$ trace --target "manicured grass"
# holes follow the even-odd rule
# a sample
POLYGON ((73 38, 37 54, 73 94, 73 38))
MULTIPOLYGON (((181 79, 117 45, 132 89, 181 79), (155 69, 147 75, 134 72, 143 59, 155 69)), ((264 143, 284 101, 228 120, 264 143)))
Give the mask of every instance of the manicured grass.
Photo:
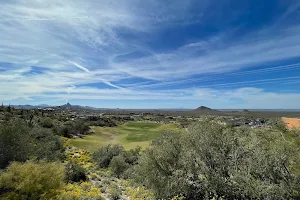
POLYGON ((126 149, 130 149, 134 148, 138 146, 145 148, 149 145, 152 140, 158 138, 163 132, 170 131, 178 131, 180 130, 176 124, 163 124, 140 122, 128 122, 128 123, 115 127, 92 127, 94 133, 83 138, 71 139, 70 142, 71 145, 81 148, 93 150, 101 146, 109 144, 118 144, 122 145, 126 149))

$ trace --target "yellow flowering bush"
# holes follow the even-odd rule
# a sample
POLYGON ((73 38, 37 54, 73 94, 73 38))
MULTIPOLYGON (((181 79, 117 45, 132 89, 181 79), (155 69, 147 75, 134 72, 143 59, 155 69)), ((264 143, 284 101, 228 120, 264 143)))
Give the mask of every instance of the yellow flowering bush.
POLYGON ((172 200, 184 200, 185 198, 185 197, 181 195, 177 195, 173 197, 172 200))
POLYGON ((84 191, 88 191, 89 189, 90 187, 91 189, 92 184, 89 182, 83 182, 81 183, 81 187, 84 191))
POLYGON ((57 194, 57 190, 63 187, 63 181, 64 175, 63 166, 59 163, 35 162, 31 161, 27 161, 26 163, 13 162, 0 176, 0 199, 30 199, 30 197, 36 197, 36 199, 50 199, 54 198, 57 194), (7 191, 7 193, 4 192, 7 191))
POLYGON ((89 174, 88 177, 90 180, 99 180, 100 179, 98 175, 95 173, 93 172, 89 174))
POLYGON ((76 149, 72 149, 74 150, 70 150, 67 154, 67 160, 75 160, 78 164, 82 165, 85 169, 89 169, 94 166, 95 166, 95 163, 92 162, 91 153, 90 151, 86 150, 76 149))
POLYGON ((88 163, 82 166, 86 169, 89 169, 95 165, 92 163, 88 163))
POLYGON ((121 183, 123 186, 129 186, 129 181, 127 180, 123 180, 122 178, 121 183))
MULTIPOLYGON (((126 190, 126 194, 133 200, 154 200, 155 198, 153 193, 147 190, 143 187, 131 188, 133 187, 127 187, 126 190)), ((180 199, 176 199, 174 200, 178 200, 180 199)))
POLYGON ((63 147, 66 148, 71 148, 72 146, 70 144, 70 139, 66 137, 60 137, 63 144, 63 147))
POLYGON ((98 188, 91 186, 93 185, 89 182, 83 182, 80 184, 67 184, 62 190, 58 190, 60 194, 58 199, 61 200, 81 200, 85 199, 94 200, 102 200, 103 198, 99 188, 98 190, 98 188))

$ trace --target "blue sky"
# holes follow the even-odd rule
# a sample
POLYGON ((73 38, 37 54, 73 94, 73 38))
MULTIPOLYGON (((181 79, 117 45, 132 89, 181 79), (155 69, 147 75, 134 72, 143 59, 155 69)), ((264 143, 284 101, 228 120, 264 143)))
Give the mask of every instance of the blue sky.
POLYGON ((126 0, 122 1, 112 0, 53 0, 49 1, 35 0, 1 0, 0 7, 0 99, 6 104, 28 104, 37 105, 42 104, 59 105, 67 103, 109 108, 194 108, 203 105, 215 108, 280 109, 300 109, 300 2, 296 0, 145 0, 126 0))

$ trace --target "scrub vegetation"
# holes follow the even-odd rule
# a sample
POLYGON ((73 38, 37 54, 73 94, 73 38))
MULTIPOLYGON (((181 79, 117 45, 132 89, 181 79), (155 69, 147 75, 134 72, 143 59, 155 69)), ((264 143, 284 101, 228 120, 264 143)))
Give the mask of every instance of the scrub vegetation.
POLYGON ((24 111, 11 108, 2 108, 0 126, 0 199, 32 200, 45 199, 70 200, 132 199, 139 200, 170 199, 174 200, 213 199, 300 199, 300 131, 296 129, 287 129, 285 124, 278 120, 254 120, 251 126, 236 126, 232 123, 226 123, 218 117, 208 117, 185 119, 185 125, 181 126, 182 118, 162 121, 150 120, 148 113, 147 120, 119 120, 120 118, 102 120, 101 126, 96 126, 88 120, 71 120, 59 115, 45 114, 38 110, 24 111))

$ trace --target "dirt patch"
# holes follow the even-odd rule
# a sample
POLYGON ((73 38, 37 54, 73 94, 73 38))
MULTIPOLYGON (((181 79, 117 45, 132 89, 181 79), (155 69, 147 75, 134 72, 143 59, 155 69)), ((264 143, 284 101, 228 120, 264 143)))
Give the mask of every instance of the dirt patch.
POLYGON ((297 128, 295 129, 300 129, 300 119, 296 118, 282 118, 282 121, 286 124, 289 129, 293 129, 297 128))

